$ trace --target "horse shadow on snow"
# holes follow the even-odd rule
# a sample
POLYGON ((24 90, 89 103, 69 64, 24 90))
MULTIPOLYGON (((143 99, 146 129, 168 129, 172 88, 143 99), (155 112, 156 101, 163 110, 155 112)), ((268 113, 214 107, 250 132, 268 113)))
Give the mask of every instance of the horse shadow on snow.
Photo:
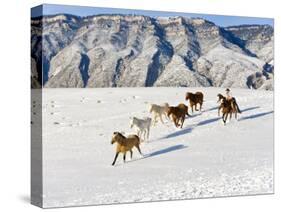
POLYGON ((267 112, 264 112, 256 114, 251 115, 244 117, 240 118, 239 121, 247 120, 261 117, 267 115, 271 114, 275 111, 271 111, 267 112))
POLYGON ((216 117, 218 118, 213 118, 202 121, 201 121, 195 125, 190 127, 184 128, 180 130, 167 135, 159 139, 159 140, 163 139, 167 139, 183 135, 193 132, 191 131, 196 127, 205 125, 210 124, 217 121, 221 119, 221 117, 216 117))
MULTIPOLYGON (((135 161, 143 160, 147 158, 149 158, 172 152, 184 149, 188 147, 188 146, 180 144, 178 145, 176 145, 168 147, 158 150, 155 151, 144 155, 143 157, 135 159, 130 160, 125 162, 126 163, 137 162, 135 161)), ((121 163, 117 164, 114 166, 119 166, 123 164, 121 163)))
MULTIPOLYGON (((206 119, 208 120, 201 121, 195 125, 194 126, 185 128, 167 135, 157 140, 166 139, 175 137, 183 135, 189 133, 191 133, 194 128, 196 127, 205 125, 210 124, 214 122, 216 122, 222 118, 220 117, 215 117, 217 118, 206 119)), ((181 144, 177 145, 176 145, 168 147, 158 150, 155 151, 145 155, 141 158, 135 159, 128 161, 125 162, 127 163, 134 162, 140 160, 157 156, 180 150, 187 148, 188 148, 188 146, 181 144)), ((252 119, 267 115, 272 113, 275 111, 268 111, 270 112, 265 112, 247 116, 240 118, 239 121, 250 119, 252 119)), ((257 109, 260 107, 252 107, 242 110, 242 112, 257 109)), ((118 164, 116 166, 120 165, 122 164, 118 164)))
POLYGON ((248 111, 257 109, 261 108, 258 106, 254 106, 256 107, 252 107, 246 108, 241 110, 242 113, 248 111))
POLYGON ((148 154, 143 157, 145 158, 152 157, 164 154, 175 151, 187 148, 189 146, 187 146, 180 144, 178 145, 176 145, 161 149, 148 154))
MULTIPOLYGON (((212 118, 205 120, 201 121, 194 125, 180 130, 172 133, 160 138, 158 140, 171 138, 179 136, 190 133, 194 130, 193 129, 199 126, 202 126, 207 125, 218 121, 222 118, 220 117, 214 117, 216 118, 212 118)), ((271 112, 255 114, 253 115, 244 117, 239 119, 239 121, 249 119, 258 118, 258 117, 266 115, 270 113, 273 113, 273 111, 269 111, 271 112)), ((260 108, 259 106, 256 106, 247 108, 241 110, 242 113, 247 111, 254 110, 260 108)), ((214 107, 204 111, 204 112, 208 111, 212 111, 218 109, 218 107, 214 107)), ((196 116, 197 116, 202 114, 196 114, 196 116)))

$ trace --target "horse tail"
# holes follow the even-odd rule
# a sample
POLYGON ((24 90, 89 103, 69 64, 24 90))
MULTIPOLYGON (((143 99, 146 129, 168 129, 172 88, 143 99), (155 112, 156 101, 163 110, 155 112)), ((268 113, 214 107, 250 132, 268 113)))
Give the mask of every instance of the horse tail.
POLYGON ((236 106, 237 110, 237 112, 241 114, 242 112, 239 107, 235 98, 233 96, 234 105, 236 106))
POLYGON ((242 112, 239 107, 237 103, 236 104, 236 105, 238 113, 240 113, 241 115, 242 112))
POLYGON ((187 107, 186 114, 189 118, 190 117, 192 116, 188 113, 188 109, 187 107))
POLYGON ((137 139, 137 145, 141 145, 139 144, 145 141, 139 137, 140 136, 135 135, 137 139))
POLYGON ((151 103, 149 111, 151 114, 153 106, 153 105, 151 103))

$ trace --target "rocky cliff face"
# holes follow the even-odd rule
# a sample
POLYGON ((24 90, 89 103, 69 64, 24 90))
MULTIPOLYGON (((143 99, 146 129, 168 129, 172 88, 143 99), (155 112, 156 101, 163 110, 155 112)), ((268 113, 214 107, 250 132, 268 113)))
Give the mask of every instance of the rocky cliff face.
POLYGON ((45 87, 132 87, 155 86, 210 86, 233 87, 261 89, 273 89, 272 83, 273 79, 273 29, 269 26, 238 26, 223 28, 217 26, 213 23, 203 19, 192 19, 180 17, 166 18, 153 18, 145 16, 119 15, 101 15, 82 18, 66 15, 49 16, 32 20, 32 65, 35 70, 40 70, 39 64, 43 64, 43 74, 33 72, 32 85, 37 86, 41 84, 45 87), (43 33, 39 30, 43 27, 43 33))
POLYGON ((77 29, 79 28, 80 18, 75 16, 65 15, 60 15, 56 16, 50 16, 35 18, 31 20, 31 56, 36 62, 35 66, 39 72, 43 68, 43 73, 38 72, 38 79, 41 84, 45 84, 48 80, 48 71, 50 68, 50 62, 53 57, 62 49, 68 45, 73 38, 76 33, 77 29))
POLYGON ((254 54, 258 57, 264 60, 265 62, 270 63, 273 59, 273 36, 274 32, 272 27, 267 25, 243 25, 241 26, 237 26, 229 27, 225 28, 232 33, 239 38, 240 38, 243 43, 244 46, 254 54))

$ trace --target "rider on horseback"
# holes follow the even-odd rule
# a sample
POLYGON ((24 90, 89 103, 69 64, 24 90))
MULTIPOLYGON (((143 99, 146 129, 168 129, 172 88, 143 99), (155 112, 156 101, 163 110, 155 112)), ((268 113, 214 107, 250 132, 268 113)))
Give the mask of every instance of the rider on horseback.
MULTIPOLYGON (((234 97, 232 97, 229 87, 228 89, 227 87, 226 92, 226 99, 228 100, 232 100, 234 104, 234 107, 235 107, 236 107, 238 113, 242 113, 241 110, 240 110, 236 100, 234 97)), ((234 109, 236 109, 234 108, 232 108, 234 109)))

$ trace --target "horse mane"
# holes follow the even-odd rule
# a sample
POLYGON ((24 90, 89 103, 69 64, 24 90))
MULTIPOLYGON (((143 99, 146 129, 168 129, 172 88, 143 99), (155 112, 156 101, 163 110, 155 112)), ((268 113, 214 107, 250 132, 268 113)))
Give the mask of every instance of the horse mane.
POLYGON ((123 139, 127 139, 126 138, 122 133, 118 132, 114 132, 114 135, 117 135, 123 138, 123 139))
POLYGON ((226 99, 223 95, 219 93, 218 95, 217 95, 219 99, 226 99))
POLYGON ((114 133, 114 138, 113 138, 115 141, 116 142, 119 144, 123 145, 126 138, 126 137, 119 132, 114 132, 113 135, 114 133))
POLYGON ((191 92, 187 92, 186 95, 186 100, 188 100, 188 99, 193 102, 197 100, 195 100, 196 98, 196 94, 195 94, 191 92))

